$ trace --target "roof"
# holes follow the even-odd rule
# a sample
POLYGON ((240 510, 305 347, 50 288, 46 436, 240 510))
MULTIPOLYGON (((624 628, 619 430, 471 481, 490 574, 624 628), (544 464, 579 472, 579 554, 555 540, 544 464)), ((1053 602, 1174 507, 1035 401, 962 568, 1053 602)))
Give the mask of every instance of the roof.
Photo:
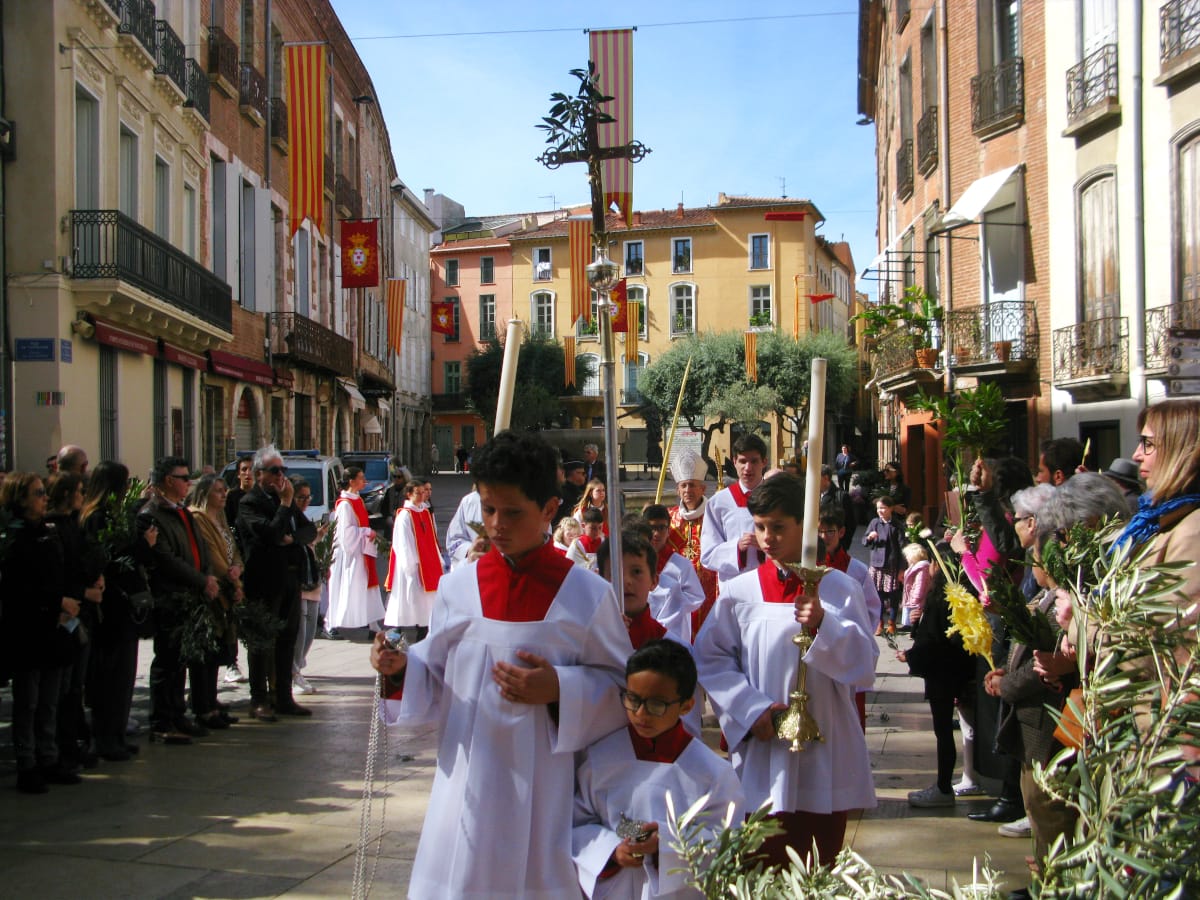
MULTIPOLYGON (((716 219, 710 208, 677 209, 673 210, 635 211, 633 215, 634 221, 632 225, 627 225, 624 218, 611 212, 606 218, 606 229, 609 234, 638 232, 695 227, 715 227, 716 219)), ((568 232, 568 218, 561 218, 536 228, 530 229, 509 236, 512 241, 522 240, 527 241, 566 237, 568 232)))
POLYGON ((446 241, 431 248, 430 254, 455 254, 474 250, 491 249, 508 249, 510 245, 506 238, 482 237, 452 241, 446 241))

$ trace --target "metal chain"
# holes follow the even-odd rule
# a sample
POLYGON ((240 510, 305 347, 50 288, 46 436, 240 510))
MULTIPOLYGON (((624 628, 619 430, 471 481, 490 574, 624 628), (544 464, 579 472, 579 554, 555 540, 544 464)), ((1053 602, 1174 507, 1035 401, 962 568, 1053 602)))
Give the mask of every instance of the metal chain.
POLYGON ((386 815, 387 790, 382 794, 380 799, 379 830, 368 876, 367 865, 370 844, 371 810, 377 774, 381 775, 386 786, 388 774, 387 728, 382 724, 384 676, 380 673, 376 677, 369 732, 367 754, 364 770, 363 793, 360 814, 359 838, 356 850, 354 874, 352 889, 352 900, 366 900, 373 885, 381 853, 386 815))

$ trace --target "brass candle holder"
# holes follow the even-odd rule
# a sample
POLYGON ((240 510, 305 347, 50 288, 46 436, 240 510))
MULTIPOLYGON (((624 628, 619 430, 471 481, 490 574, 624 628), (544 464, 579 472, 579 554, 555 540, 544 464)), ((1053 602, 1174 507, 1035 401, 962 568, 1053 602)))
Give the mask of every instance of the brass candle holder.
MULTIPOLYGON (((782 740, 790 742, 789 751, 794 752, 804 751, 806 742, 825 742, 820 727, 808 710, 809 695, 806 690, 807 666, 804 658, 814 638, 808 631, 806 626, 791 639, 799 651, 799 659, 793 688, 789 694, 788 707, 773 714, 772 721, 778 737, 782 740)), ((800 577, 804 584, 805 595, 817 596, 821 579, 829 569, 820 565, 810 569, 800 564, 786 564, 789 569, 800 577)))

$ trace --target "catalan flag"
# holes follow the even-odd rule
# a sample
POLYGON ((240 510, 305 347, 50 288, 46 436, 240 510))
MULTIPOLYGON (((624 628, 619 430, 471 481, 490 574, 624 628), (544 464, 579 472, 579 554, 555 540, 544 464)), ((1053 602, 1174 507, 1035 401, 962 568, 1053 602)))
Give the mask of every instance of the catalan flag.
POLYGON ((288 133, 288 147, 290 186, 290 236, 294 234, 305 219, 309 219, 320 232, 324 233, 323 210, 326 64, 327 47, 323 44, 284 45, 285 68, 287 73, 288 133))
POLYGON ((396 353, 401 353, 403 332, 403 323, 406 289, 406 281, 402 279, 388 279, 387 284, 388 345, 396 353))
POLYGON ((757 333, 753 331, 748 331, 744 333, 745 348, 745 362, 747 378, 753 382, 757 382, 757 333))
MULTIPOLYGON (((596 69, 597 87, 603 95, 612 97, 603 110, 615 120, 598 126, 599 143, 602 148, 625 147, 632 139, 633 88, 632 29, 589 31, 589 57, 596 69)), ((602 160, 602 174, 605 208, 610 208, 615 203, 628 225, 633 205, 632 162, 628 159, 602 160)))
POLYGON ((564 357, 564 387, 570 388, 575 382, 576 350, 576 340, 575 336, 572 335, 563 337, 564 357))
POLYGON ((570 326, 574 326, 575 322, 582 316, 587 324, 591 322, 590 288, 587 279, 586 267, 591 263, 591 219, 587 217, 573 217, 568 219, 571 301, 570 326))

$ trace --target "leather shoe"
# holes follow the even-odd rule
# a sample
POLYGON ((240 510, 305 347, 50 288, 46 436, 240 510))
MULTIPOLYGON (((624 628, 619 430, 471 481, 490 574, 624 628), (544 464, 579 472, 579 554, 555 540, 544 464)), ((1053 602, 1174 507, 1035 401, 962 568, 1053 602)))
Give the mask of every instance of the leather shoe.
POLYGON ((1022 803, 1013 800, 999 799, 986 811, 967 814, 968 818, 974 821, 997 823, 1005 823, 1014 821, 1024 816, 1025 812, 1022 803))
POLYGON ((263 722, 276 722, 277 718, 270 705, 264 703, 253 706, 251 710, 251 717, 263 722))
POLYGON ((302 717, 311 717, 313 714, 311 709, 294 702, 293 703, 279 707, 277 712, 282 715, 302 717))

